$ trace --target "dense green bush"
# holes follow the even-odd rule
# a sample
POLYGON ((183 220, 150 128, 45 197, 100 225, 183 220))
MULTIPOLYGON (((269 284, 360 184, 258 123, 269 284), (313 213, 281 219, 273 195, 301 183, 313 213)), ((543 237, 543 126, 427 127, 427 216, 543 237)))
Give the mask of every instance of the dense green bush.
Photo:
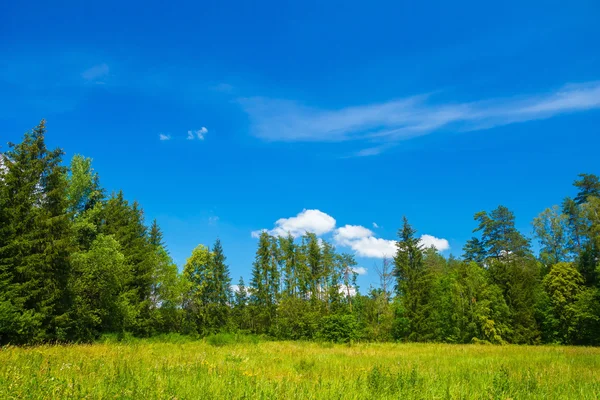
POLYGON ((356 319, 353 315, 348 314, 346 315, 335 315, 327 316, 322 319, 321 328, 319 335, 320 339, 340 343, 345 343, 359 339, 359 325, 356 319))

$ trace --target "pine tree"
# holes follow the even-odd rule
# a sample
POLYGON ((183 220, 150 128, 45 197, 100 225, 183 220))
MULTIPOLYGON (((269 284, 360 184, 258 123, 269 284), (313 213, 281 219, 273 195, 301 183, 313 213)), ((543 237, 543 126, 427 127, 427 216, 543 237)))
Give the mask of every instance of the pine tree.
POLYGON ((396 293, 400 297, 405 312, 405 316, 409 322, 409 329, 407 338, 410 340, 423 340, 425 334, 424 325, 427 318, 427 305, 430 287, 427 272, 424 266, 422 246, 419 238, 414 237, 416 232, 410 225, 405 217, 403 220, 403 227, 399 232, 399 241, 397 241, 397 252, 394 259, 395 269, 395 275, 397 280, 396 293))
POLYGON ((213 297, 212 301, 213 305, 212 309, 214 314, 211 317, 213 327, 216 331, 225 329, 229 323, 229 313, 232 296, 231 287, 231 280, 228 267, 225 262, 226 260, 220 240, 217 239, 213 247, 209 264, 212 271, 210 275, 213 279, 212 286, 213 297))
POLYGON ((49 151, 45 144, 45 124, 43 120, 36 128, 26 134, 21 144, 9 144, 10 149, 4 156, 6 169, 3 173, 2 197, 2 237, 0 251, 0 283, 3 287, 1 319, 6 320, 0 341, 25 342, 65 339, 68 322, 69 294, 66 289, 70 266, 69 257, 71 246, 71 224, 66 212, 66 168, 61 165, 63 152, 59 149, 49 151))
POLYGON ((154 219, 151 226, 149 233, 149 242, 154 248, 158 248, 160 247, 165 248, 162 231, 161 230, 158 224, 156 219, 154 219))
POLYGON ((282 252, 282 260, 284 265, 283 270, 283 284, 282 282, 283 294, 287 297, 291 297, 296 295, 298 291, 297 265, 297 248, 292 235, 288 233, 288 237, 279 237, 279 246, 282 252))
POLYGON ((576 204, 580 205, 587 202, 589 197, 591 196, 600 198, 600 180, 598 176, 591 174, 579 174, 580 179, 577 180, 572 184, 580 190, 575 198, 576 204))
POLYGON ((154 266, 154 253, 148 237, 147 229, 143 222, 143 212, 135 201, 131 206, 124 198, 122 191, 110 197, 103 209, 104 222, 101 233, 113 235, 121 246, 121 250, 125 257, 125 261, 130 270, 127 285, 128 289, 135 293, 135 303, 137 307, 137 314, 135 325, 130 328, 138 334, 148 334, 151 328, 151 300, 154 266))
POLYGON ((486 258, 486 252, 484 247, 482 243, 478 238, 474 237, 467 241, 463 248, 463 259, 468 262, 475 262, 483 266, 486 258))
POLYGON ((248 292, 244 280, 241 276, 237 286, 237 289, 234 293, 234 306, 233 310, 234 316, 234 321, 237 328, 241 330, 245 330, 249 329, 248 300, 248 292))
POLYGON ((279 275, 277 269, 278 264, 273 249, 274 240, 268 233, 262 232, 259 238, 259 242, 258 247, 253 265, 251 281, 250 303, 252 310, 254 329, 257 333, 264 333, 268 332, 275 317, 276 303, 278 294, 276 290, 278 286, 279 275))
POLYGON ((475 214, 474 219, 480 223, 474 232, 480 231, 482 235, 480 243, 484 250, 487 258, 493 257, 497 259, 517 256, 519 257, 532 255, 529 245, 529 240, 522 235, 515 227, 515 218, 513 213, 507 208, 503 206, 499 206, 489 214, 485 210, 475 214))
POLYGON ((307 233, 307 263, 310 275, 309 277, 311 298, 314 302, 320 298, 320 290, 319 283, 323 274, 321 247, 320 249, 319 240, 314 233, 307 233))

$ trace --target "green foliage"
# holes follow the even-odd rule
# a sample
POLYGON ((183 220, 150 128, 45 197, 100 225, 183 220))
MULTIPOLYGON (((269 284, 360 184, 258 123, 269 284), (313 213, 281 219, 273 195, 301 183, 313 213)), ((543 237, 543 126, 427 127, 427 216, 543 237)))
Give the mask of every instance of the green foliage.
POLYGON ((430 333, 427 328, 427 320, 430 309, 429 298, 433 273, 425 267, 423 259, 423 250, 419 239, 414 236, 416 232, 404 217, 403 226, 398 235, 400 239, 397 243, 397 253, 394 260, 397 282, 396 292, 401 299, 405 318, 409 321, 408 340, 415 341, 427 340, 430 333))
MULTIPOLYGON (((259 238, 248 287, 241 277, 234 294, 226 257, 219 239, 211 249, 201 245, 195 248, 181 272, 170 256, 157 220, 147 227, 142 208, 119 191, 106 198, 90 159, 76 154, 68 167, 63 164, 61 149, 49 150, 46 146, 44 121, 0 156, 0 344, 32 344, 46 342, 110 340, 133 342, 147 336, 166 337, 183 333, 193 337, 210 335, 207 341, 215 346, 240 342, 239 334, 253 333, 281 339, 347 342, 362 340, 381 342, 389 340, 464 343, 551 343, 600 345, 600 178, 582 173, 574 183, 576 194, 559 205, 548 208, 533 220, 534 233, 540 244, 539 256, 533 255, 529 239, 516 229, 514 214, 504 206, 474 214, 477 235, 465 243, 463 261, 441 255, 433 247, 424 249, 412 226, 404 218, 392 267, 385 259, 381 268, 375 268, 381 282, 362 294, 357 283, 357 261, 352 254, 339 253, 331 243, 308 231, 302 236, 275 237, 264 231, 259 238), (391 283, 395 278, 396 286, 392 294, 391 283)), ((381 370, 374 367, 368 379, 370 387, 386 392, 397 384, 381 370)), ((511 378, 500 372, 490 392, 502 396, 514 393, 503 383, 511 378)), ((312 374, 312 367, 303 369, 304 374, 312 374)))
POLYGON ((541 245, 540 254, 540 258, 545 266, 550 266, 560 262, 566 262, 570 260, 570 252, 573 246, 568 233, 568 216, 562 213, 557 205, 550 208, 548 208, 533 220, 533 225, 534 231, 541 245))
POLYGON ((197 246, 193 251, 184 268, 184 307, 186 314, 187 328, 190 332, 207 333, 223 331, 229 324, 230 304, 232 298, 231 287, 231 281, 222 248, 219 240, 217 240, 211 253, 204 245, 197 246))
POLYGON ((64 340, 67 326, 68 292, 64 289, 70 273, 69 255, 72 250, 70 233, 71 225, 66 212, 66 168, 60 165, 62 153, 60 149, 49 151, 45 144, 45 122, 43 121, 34 129, 26 134, 21 144, 9 144, 10 148, 3 156, 3 162, 6 169, 3 173, 0 198, 2 211, 0 215, 0 272, 0 319, 4 322, 0 332, 0 342, 24 343, 51 340, 64 340))
POLYGON ((504 259, 512 257, 524 257, 530 255, 529 240, 522 235, 515 227, 515 218, 513 213, 507 208, 499 205, 496 209, 490 212, 482 211, 475 214, 474 219, 480 224, 473 232, 481 232, 481 240, 479 245, 483 249, 485 258, 504 259))
POLYGON ((598 176, 591 174, 587 174, 579 174, 580 179, 576 180, 573 185, 579 189, 577 196, 575 198, 575 202, 578 204, 583 204, 589 201, 591 197, 600 198, 600 179, 598 176))
POLYGON ((576 311, 574 305, 583 288, 583 277, 571 263, 559 263, 554 265, 544 279, 543 283, 545 290, 548 294, 554 316, 553 321, 555 321, 554 332, 556 339, 563 343, 572 343, 577 331, 576 311))
POLYGON ((286 340, 312 340, 317 337, 322 321, 323 311, 320 306, 304 299, 290 296, 291 297, 284 297, 278 305, 277 310, 277 315, 272 332, 275 337, 286 340))
POLYGON ((129 274, 128 267, 125 263, 125 258, 121 251, 121 245, 111 236, 101 235, 96 238, 89 251, 75 253, 72 257, 73 271, 70 285, 73 298, 72 315, 72 336, 78 340, 90 341, 96 338, 103 332, 123 332, 134 324, 136 310, 133 303, 135 294, 127 289, 125 283, 129 274))
POLYGON ((319 334, 319 338, 326 341, 341 343, 346 343, 356 341, 360 336, 359 327, 355 317, 349 314, 344 315, 333 315, 324 317, 321 321, 321 326, 319 334))
POLYGON ((250 298, 249 301, 251 306, 250 311, 253 323, 251 329, 256 333, 260 334, 267 333, 271 328, 272 323, 275 318, 279 279, 278 264, 279 264, 277 247, 275 239, 266 232, 262 232, 259 238, 259 243, 252 271, 250 298))
POLYGON ((103 191, 100 186, 98 173, 94 172, 91 164, 92 160, 76 154, 71 161, 70 168, 70 174, 68 178, 68 187, 66 193, 68 207, 68 211, 75 216, 78 216, 98 203, 103 197, 103 191))

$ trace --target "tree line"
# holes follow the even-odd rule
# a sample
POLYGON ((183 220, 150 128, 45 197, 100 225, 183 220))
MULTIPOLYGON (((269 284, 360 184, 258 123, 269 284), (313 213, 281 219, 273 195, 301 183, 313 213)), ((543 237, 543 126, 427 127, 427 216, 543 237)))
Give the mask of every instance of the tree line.
POLYGON ((0 156, 0 344, 25 344, 49 342, 90 342, 106 334, 130 334, 145 336, 169 333, 203 336, 224 331, 258 334, 285 340, 370 341, 421 341, 463 343, 553 343, 587 345, 600 345, 600 180, 596 175, 581 174, 575 182, 576 196, 543 211, 533 222, 534 239, 539 243, 538 255, 533 251, 530 239, 516 229, 514 214, 504 206, 474 214, 474 237, 466 243, 462 257, 444 257, 433 247, 425 248, 405 217, 399 232, 395 257, 383 260, 375 269, 381 283, 362 292, 358 288, 354 255, 339 252, 332 244, 309 232, 301 237, 274 237, 265 232, 260 235, 249 282, 241 279, 233 286, 222 243, 217 239, 211 249, 199 244, 192 252, 181 272, 171 258, 156 220, 147 227, 140 204, 126 200, 122 192, 106 194, 90 159, 76 154, 66 167, 61 149, 49 150, 45 142, 45 121, 23 136, 22 143, 12 144, 0 156))

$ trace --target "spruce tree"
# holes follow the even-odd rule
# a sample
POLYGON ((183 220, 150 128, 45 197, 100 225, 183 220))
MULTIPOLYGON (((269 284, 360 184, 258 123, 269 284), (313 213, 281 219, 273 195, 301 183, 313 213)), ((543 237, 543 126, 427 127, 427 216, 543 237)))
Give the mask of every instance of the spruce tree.
POLYGON ((1 341, 25 342, 66 339, 68 324, 69 293, 66 289, 70 271, 69 256, 71 248, 71 224, 66 212, 66 168, 61 165, 63 152, 59 149, 51 151, 45 147, 45 122, 43 121, 35 128, 26 134, 20 144, 9 144, 10 150, 5 153, 2 192, 2 238, 0 252, 0 280, 4 294, 0 300, 5 311, 0 311, 7 320, 1 341))
POLYGON ((156 249, 160 247, 165 248, 163 236, 162 232, 160 228, 156 219, 154 219, 151 226, 149 233, 149 243, 156 249))
POLYGON ((409 322, 409 331, 407 332, 409 340, 423 340, 425 334, 424 327, 427 316, 427 307, 429 292, 430 288, 426 270, 424 266, 422 247, 420 239, 415 237, 416 232, 404 216, 402 229, 398 233, 399 239, 397 242, 397 252, 394 260, 397 283, 396 287, 397 293, 400 297, 405 312, 405 316, 409 322))
POLYGON ((151 299, 154 265, 154 255, 153 248, 149 241, 147 229, 143 222, 143 212, 137 203, 130 204, 124 197, 122 190, 109 198, 103 210, 104 223, 101 233, 113 235, 121 246, 121 250, 125 257, 125 261, 130 271, 127 282, 127 288, 134 293, 134 302, 137 307, 137 314, 135 325, 130 328, 135 332, 143 335, 149 333, 150 327, 151 299))
POLYGON ((270 328, 275 316, 277 293, 273 291, 277 288, 279 276, 277 270, 277 263, 274 259, 273 248, 273 238, 266 232, 262 232, 259 238, 258 247, 252 269, 250 303, 253 317, 254 329, 257 333, 266 333, 270 328))
POLYGON ((209 264, 211 269, 210 279, 212 279, 211 289, 213 297, 211 300, 213 313, 211 317, 213 328, 216 330, 222 330, 227 327, 229 320, 229 314, 232 297, 231 288, 231 280, 228 267, 225 262, 226 260, 220 240, 218 238, 213 247, 209 264))
POLYGON ((593 174, 579 174, 580 179, 577 180, 572 184, 580 190, 575 198, 575 202, 579 205, 586 203, 591 196, 600 198, 600 181, 599 177, 593 174))
POLYGON ((243 277, 240 277, 237 287, 237 289, 234 293, 234 306, 233 310, 234 316, 234 321, 237 328, 241 330, 245 330, 249 328, 248 303, 248 293, 243 277))

